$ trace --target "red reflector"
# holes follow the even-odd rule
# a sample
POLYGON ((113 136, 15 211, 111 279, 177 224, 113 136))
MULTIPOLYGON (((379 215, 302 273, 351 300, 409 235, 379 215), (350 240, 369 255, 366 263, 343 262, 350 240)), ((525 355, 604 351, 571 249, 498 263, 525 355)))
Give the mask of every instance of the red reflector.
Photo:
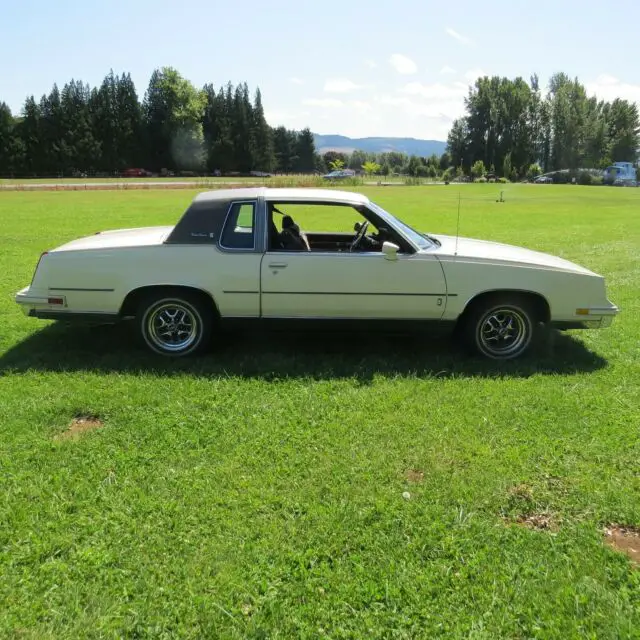
POLYGON ((48 299, 48 304, 57 305, 63 305, 64 303, 64 299, 62 298, 57 298, 51 297, 49 298, 48 299))

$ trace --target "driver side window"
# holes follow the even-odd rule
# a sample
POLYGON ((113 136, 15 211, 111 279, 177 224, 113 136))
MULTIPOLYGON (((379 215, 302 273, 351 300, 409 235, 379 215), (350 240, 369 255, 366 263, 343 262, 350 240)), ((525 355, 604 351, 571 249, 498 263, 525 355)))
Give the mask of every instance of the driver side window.
POLYGON ((269 251, 350 252, 354 250, 353 243, 357 240, 357 251, 381 251, 382 242, 375 240, 379 232, 354 206, 330 203, 268 202, 269 220, 269 251), (367 229, 362 228, 366 223, 367 229))

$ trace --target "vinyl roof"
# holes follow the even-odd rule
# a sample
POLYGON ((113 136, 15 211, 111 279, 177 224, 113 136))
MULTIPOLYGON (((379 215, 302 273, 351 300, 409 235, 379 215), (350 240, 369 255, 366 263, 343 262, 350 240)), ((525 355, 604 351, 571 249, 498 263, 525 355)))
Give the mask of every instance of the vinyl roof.
POLYGON ((194 198, 194 202, 230 200, 255 199, 259 197, 276 202, 288 202, 299 201, 303 202, 316 201, 355 204, 365 204, 369 202, 368 198, 362 194, 353 192, 332 189, 310 188, 275 188, 254 187, 250 188, 222 189, 200 193, 194 198))

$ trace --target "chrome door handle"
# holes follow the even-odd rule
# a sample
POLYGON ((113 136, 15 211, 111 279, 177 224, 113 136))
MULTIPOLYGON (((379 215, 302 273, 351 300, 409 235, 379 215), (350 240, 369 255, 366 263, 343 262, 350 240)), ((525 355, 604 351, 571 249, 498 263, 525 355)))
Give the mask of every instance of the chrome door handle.
POLYGON ((268 265, 271 268, 285 268, 289 265, 287 263, 279 262, 273 262, 268 265))

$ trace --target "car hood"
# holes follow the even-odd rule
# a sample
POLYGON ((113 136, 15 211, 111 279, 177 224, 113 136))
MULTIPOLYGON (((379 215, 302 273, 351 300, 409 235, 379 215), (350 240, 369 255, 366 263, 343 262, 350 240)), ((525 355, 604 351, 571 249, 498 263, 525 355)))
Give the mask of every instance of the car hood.
POLYGON ((502 263, 523 266, 533 266, 546 269, 591 275, 598 275, 593 272, 568 260, 548 254, 516 246, 494 242, 468 238, 452 236, 429 234, 440 242, 441 246, 436 249, 436 253, 440 255, 455 255, 461 258, 496 263, 502 263))
POLYGON ((162 244, 169 233, 173 230, 174 226, 158 226, 152 227, 112 230, 99 232, 93 235, 71 241, 55 249, 54 251, 63 251, 96 250, 110 248, 142 246, 146 246, 162 244))

